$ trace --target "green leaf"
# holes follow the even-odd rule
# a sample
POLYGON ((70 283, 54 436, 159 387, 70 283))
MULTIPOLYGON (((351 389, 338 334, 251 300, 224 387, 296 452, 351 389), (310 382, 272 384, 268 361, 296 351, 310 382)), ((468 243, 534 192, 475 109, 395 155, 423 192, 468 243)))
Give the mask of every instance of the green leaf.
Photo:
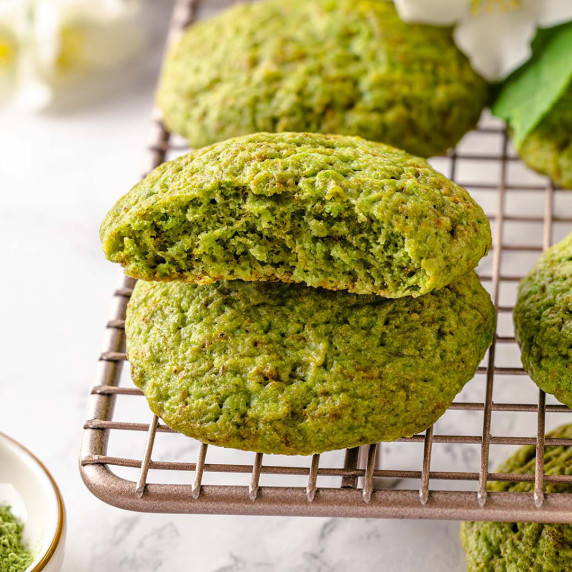
POLYGON ((500 86, 500 90, 496 99, 492 106, 492 113, 508 122, 513 131, 513 142, 518 149, 522 143, 558 101, 572 81, 572 21, 554 28, 539 30, 532 44, 533 55, 531 59, 507 78, 500 86))

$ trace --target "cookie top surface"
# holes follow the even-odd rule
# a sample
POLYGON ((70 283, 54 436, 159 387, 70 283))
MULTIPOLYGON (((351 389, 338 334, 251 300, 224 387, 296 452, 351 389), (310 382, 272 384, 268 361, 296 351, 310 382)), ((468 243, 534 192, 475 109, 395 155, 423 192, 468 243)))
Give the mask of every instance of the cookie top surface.
POLYGON ((534 131, 524 140, 519 151, 520 157, 533 169, 549 177, 558 185, 566 189, 572 189, 572 83, 567 91, 534 131))
MULTIPOLYGON (((519 571, 563 572, 572 569, 572 525, 558 524, 483 522, 464 522, 461 526, 461 540, 466 553, 468 572, 519 571)), ((558 446, 547 446, 545 450, 545 475, 572 475, 572 447, 558 446)), ((535 474, 536 450, 535 446, 526 446, 521 448, 496 471, 502 473, 535 474)), ((534 492, 534 482, 494 482, 489 485, 489 490, 495 492, 534 492)), ((565 425, 548 434, 549 438, 572 439, 572 425, 565 425)), ((545 484, 545 493, 572 493, 572 484, 545 484)))
POLYGON ((143 390, 153 411, 175 430, 210 444, 269 453, 310 454, 412 435, 427 428, 442 414, 465 383, 471 379, 493 337, 494 311, 489 297, 473 271, 452 285, 422 297, 391 300, 373 295, 359 295, 297 285, 235 281, 204 285, 180 283, 138 282, 128 308, 126 327, 128 356, 134 382, 143 390))
POLYGON ((572 408, 572 233, 545 252, 519 287, 517 303, 514 310, 514 318, 516 337, 521 349, 521 356, 524 368, 541 389, 552 394, 561 402, 572 408))
POLYGON ((194 152, 160 166, 122 198, 107 215, 101 227, 102 246, 109 259, 124 265, 129 276, 150 280, 181 280, 204 283, 225 279, 262 280, 306 283, 311 286, 396 297, 420 295, 446 285, 475 267, 491 246, 490 225, 484 213, 468 192, 431 168, 426 161, 388 146, 354 137, 298 133, 267 134, 262 133, 229 140, 194 152))
POLYGON ((259 3, 241 3, 210 20, 193 25, 167 58, 157 99, 168 127, 186 137, 193 147, 200 147, 229 138, 255 132, 316 132, 355 135, 396 146, 425 157, 443 153, 476 124, 488 96, 488 88, 455 45, 450 29, 403 23, 391 3, 374 0, 273 0, 259 3))

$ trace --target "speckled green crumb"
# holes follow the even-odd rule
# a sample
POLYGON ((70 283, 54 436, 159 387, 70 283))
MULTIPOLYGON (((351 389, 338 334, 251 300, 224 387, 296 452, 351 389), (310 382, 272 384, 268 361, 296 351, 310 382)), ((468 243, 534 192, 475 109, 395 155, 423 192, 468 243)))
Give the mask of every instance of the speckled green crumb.
POLYGON ((199 147, 237 136, 257 132, 314 132, 358 135, 370 140, 380 141, 425 157, 443 153, 475 125, 488 96, 488 88, 454 44, 450 29, 403 23, 391 3, 374 0, 276 0, 254 4, 239 4, 211 20, 191 27, 166 60, 158 97, 168 127, 186 137, 192 146, 199 147))
POLYGON ((490 225, 482 210, 466 191, 431 168, 426 161, 385 145, 351 137, 293 133, 287 134, 256 134, 227 141, 197 151, 160 166, 122 198, 107 215, 100 231, 106 257, 125 266, 128 275, 148 280, 180 280, 203 283, 226 279, 281 281, 395 297, 420 295, 448 284, 475 267, 491 246, 490 225))
POLYGON ((422 297, 391 300, 373 295, 359 295, 297 285, 237 281, 203 285, 180 283, 138 282, 128 308, 126 325, 127 349, 134 383, 144 391, 151 409, 173 429, 209 444, 267 453, 309 454, 409 436, 434 424, 476 370, 494 333, 494 311, 489 297, 473 271, 449 286, 422 297))
POLYGON ((4 505, 0 505, 0 572, 23 572, 33 563, 33 556, 31 552, 22 545, 22 534, 23 526, 12 514, 9 507, 4 505))
POLYGON ((539 387, 546 392, 552 394, 561 402, 572 408, 572 233, 562 241, 555 245, 544 253, 528 275, 519 286, 517 302, 514 311, 514 322, 517 341, 521 349, 521 357, 524 368, 539 387))
POLYGON ((567 91, 534 131, 524 140, 519 151, 520 157, 533 169, 551 178, 555 183, 563 188, 572 189, 572 83, 567 91))
MULTIPOLYGON (((461 526, 461 541, 466 553, 468 572, 568 572, 572 570, 572 525, 528 523, 475 522, 464 522, 461 526)), ((545 450, 545 475, 572 475, 572 447, 558 446, 548 446, 545 450)), ((521 448, 500 467, 497 472, 506 473, 535 474, 536 450, 534 446, 526 446, 521 448)), ((533 492, 534 485, 530 482, 513 483, 507 482, 494 482, 489 485, 489 490, 497 492, 533 492)), ((544 488, 547 493, 565 493, 572 494, 572 486, 568 484, 547 484, 544 488)), ((572 439, 572 425, 565 425, 547 435, 552 438, 572 439)))

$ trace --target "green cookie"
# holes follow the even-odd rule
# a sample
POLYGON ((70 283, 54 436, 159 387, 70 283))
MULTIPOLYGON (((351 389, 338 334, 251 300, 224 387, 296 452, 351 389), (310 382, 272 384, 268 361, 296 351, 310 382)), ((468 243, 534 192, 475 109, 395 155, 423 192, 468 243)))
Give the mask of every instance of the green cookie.
MULTIPOLYGON (((481 522, 464 522, 461 526, 461 541, 466 553, 468 572, 567 572, 572 570, 572 525, 527 523, 481 522)), ((570 475, 572 471, 572 447, 548 446, 545 450, 545 473, 549 475, 570 475)), ((524 474, 535 474, 536 448, 532 446, 522 447, 496 472, 524 474)), ((507 482, 495 482, 490 484, 489 490, 497 492, 533 492, 534 485, 530 482, 511 483, 507 482)), ((545 484, 545 492, 554 493, 572 493, 572 486, 568 484, 545 484)), ((572 438, 572 425, 565 425, 547 435, 552 438, 572 438)))
POLYGON ((567 189, 572 189, 572 84, 569 89, 533 132, 524 140, 519 151, 520 157, 533 169, 549 177, 558 185, 567 189))
POLYGON ((412 435, 429 427, 443 414, 456 395, 473 376, 494 334, 495 315, 491 300, 472 271, 454 284, 421 297, 392 300, 373 295, 359 295, 295 285, 235 281, 204 285, 139 281, 129 304, 126 323, 127 349, 134 383, 144 391, 151 409, 170 427, 193 438, 219 446, 277 454, 312 454, 412 435))
POLYGON ((100 230, 103 247, 108 259, 125 265, 128 275, 148 280, 183 280, 202 284, 225 279, 281 281, 392 297, 417 296, 447 285, 475 267, 491 246, 490 224, 483 212, 466 191, 431 168, 426 161, 390 147, 352 137, 293 133, 289 134, 257 134, 226 141, 163 164, 125 195, 107 215, 100 230))
POLYGON ((242 3, 210 20, 191 27, 167 58, 158 97, 167 126, 186 137, 192 146, 201 147, 232 137, 258 132, 314 132, 356 135, 395 146, 424 157, 443 153, 475 126, 488 97, 488 87, 455 45, 449 28, 409 24, 400 21, 392 2, 374 0, 276 0, 254 4, 242 3))
POLYGON ((516 337, 521 349, 521 357, 524 368, 539 387, 546 392, 552 394, 561 402, 572 408, 572 233, 562 241, 545 252, 519 287, 517 303, 514 310, 514 320, 516 337))

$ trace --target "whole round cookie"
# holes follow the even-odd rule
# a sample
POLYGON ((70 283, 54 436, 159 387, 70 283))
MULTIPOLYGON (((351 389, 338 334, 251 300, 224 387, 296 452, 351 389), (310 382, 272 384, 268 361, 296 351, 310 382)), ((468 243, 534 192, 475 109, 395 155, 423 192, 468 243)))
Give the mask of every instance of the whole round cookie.
POLYGON ((488 97, 488 88, 453 42, 451 29, 405 23, 400 20, 392 3, 375 0, 272 0, 267 2, 238 4, 220 15, 190 28, 167 58, 157 97, 167 126, 187 138, 191 146, 200 147, 232 137, 257 132, 314 132, 356 135, 395 146, 424 157, 443 153, 475 126, 488 97))
POLYGON ((533 169, 551 178, 555 183, 563 188, 572 189, 572 83, 568 90, 548 114, 535 129, 523 142, 519 150, 520 157, 533 169))
MULTIPOLYGON (((461 539, 466 555, 468 572, 523 572, 527 571, 550 572, 563 572, 572 570, 572 525, 559 524, 490 522, 462 522, 461 527, 461 539)), ((545 450, 545 475, 570 475, 572 467, 572 446, 547 446, 545 450)), ((533 445, 522 447, 496 471, 500 473, 535 474, 536 449, 533 445)), ((489 490, 495 492, 533 493, 534 482, 494 482, 489 485, 489 490)), ((548 493, 572 493, 572 486, 568 483, 546 484, 543 489, 548 493)), ((548 434, 550 438, 572 439, 572 425, 565 425, 548 434)))
POLYGON ((429 427, 442 415, 458 392, 471 379, 493 337, 495 319, 493 305, 473 271, 450 286, 421 297, 392 300, 373 295, 359 295, 297 285, 234 281, 205 285, 138 281, 128 308, 126 324, 127 351, 135 384, 142 389, 152 410, 173 429, 204 442, 222 446, 267 453, 288 454, 309 454, 410 436, 429 427))
POLYGON ((552 394, 561 402, 572 408, 572 233, 563 240, 546 251, 519 286, 517 302, 513 314, 516 338, 521 350, 521 357, 524 368, 539 387, 546 392, 552 394))
POLYGON ((490 226, 486 215, 465 190, 434 170, 424 160, 388 146, 353 137, 315 134, 286 133, 249 135, 213 145, 161 165, 123 197, 107 215, 100 231, 106 257, 125 266, 128 275, 148 280, 180 280, 203 283, 226 279, 296 282, 335 290, 342 289, 364 294, 373 293, 388 297, 416 296, 444 286, 474 268, 491 247, 490 226))

